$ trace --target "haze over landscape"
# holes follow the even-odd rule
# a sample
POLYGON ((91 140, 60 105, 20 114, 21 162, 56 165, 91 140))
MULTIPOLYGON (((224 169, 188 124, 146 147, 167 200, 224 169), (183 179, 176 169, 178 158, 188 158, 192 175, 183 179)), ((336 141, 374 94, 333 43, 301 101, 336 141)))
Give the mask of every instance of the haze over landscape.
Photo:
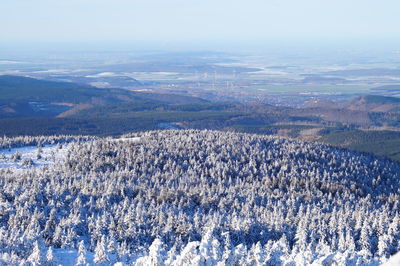
POLYGON ((192 44, 184 50, 220 43, 235 45, 242 44, 254 46, 254 42, 263 42, 263 45, 277 40, 310 43, 317 42, 337 42, 344 41, 348 43, 357 40, 373 39, 379 42, 390 40, 399 40, 398 16, 397 12, 400 8, 399 2, 394 0, 375 1, 371 0, 357 0, 349 1, 341 0, 331 1, 305 0, 300 1, 288 0, 279 1, 273 0, 227 1, 167 0, 132 1, 126 0, 113 1, 107 0, 61 0, 57 1, 45 0, 25 1, 4 0, 1 4, 0 16, 1 20, 2 43, 45 42, 104 42, 108 43, 129 42, 133 46, 137 44, 150 44, 155 48, 172 48, 174 44, 192 44))
POLYGON ((390 0, 375 1, 259 0, 240 1, 182 0, 117 0, 1 0, 0 8, 0 265, 199 265, 400 265, 400 31, 400 1, 390 0))

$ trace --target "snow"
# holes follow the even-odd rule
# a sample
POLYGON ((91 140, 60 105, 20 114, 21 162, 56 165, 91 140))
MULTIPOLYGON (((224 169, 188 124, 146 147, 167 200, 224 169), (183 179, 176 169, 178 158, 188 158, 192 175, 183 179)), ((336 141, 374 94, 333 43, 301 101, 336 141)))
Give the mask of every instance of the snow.
MULTIPOLYGON (((391 207, 398 202, 396 197, 382 197, 382 202, 374 205, 375 194, 360 195, 360 189, 394 195, 398 192, 399 164, 369 156, 320 145, 281 138, 212 131, 178 130, 168 130, 126 134, 118 138, 36 138, 4 139, 2 147, 15 146, 27 143, 25 147, 0 150, 0 183, 5 187, 0 193, 0 265, 29 261, 54 257, 54 262, 63 265, 75 265, 79 252, 81 260, 93 265, 95 260, 110 266, 118 261, 135 265, 156 265, 159 261, 169 265, 310 265, 376 265, 387 261, 386 257, 399 248, 397 230, 400 217, 397 209, 391 207), (38 147, 31 143, 57 143, 72 142, 41 147, 43 158, 37 159, 38 147), (323 181, 329 189, 327 193, 312 185, 316 178, 323 181), (331 196, 331 191, 342 184, 344 198, 331 196), (381 228, 386 229, 375 244, 373 234, 381 228), (276 189, 268 173, 276 173, 275 177, 280 184, 276 189), (320 169, 332 169, 333 173, 316 173, 320 169), (22 162, 32 159, 33 166, 24 166, 22 162), (386 243, 386 239, 393 239, 392 243, 386 243), (17 152, 21 158, 14 160, 17 152), (176 194, 178 188, 185 192, 176 194), (316 237, 325 233, 325 238, 316 237), (374 184, 373 189, 367 184, 374 184)), ((399 265, 399 255, 390 260, 387 265, 399 265)))
POLYGON ((11 60, 0 60, 0 65, 5 64, 21 64, 26 62, 13 61, 11 60))
POLYGON ((48 166, 54 164, 59 161, 65 158, 68 148, 68 144, 65 144, 61 146, 55 145, 48 145, 40 148, 41 150, 41 158, 38 159, 38 154, 39 148, 36 146, 28 146, 16 148, 0 150, 0 169, 5 168, 12 170, 24 169, 33 167, 37 167, 48 166), (34 162, 32 166, 24 166, 23 162, 30 159, 34 162), (16 160, 12 159, 13 154, 15 154, 20 152, 21 156, 20 160, 16 160))
POLYGON ((111 84, 107 82, 91 82, 90 85, 93 86, 100 88, 106 88, 110 86, 111 86, 111 84))
MULTIPOLYGON (((72 266, 76 264, 77 255, 77 250, 61 249, 54 249, 53 252, 55 259, 55 261, 61 263, 61 265, 66 266, 72 266)), ((94 265, 93 258, 94 260, 94 253, 92 252, 87 251, 86 254, 86 262, 90 265, 94 265)))
POLYGON ((102 72, 100 73, 99 73, 91 75, 87 75, 86 77, 91 78, 106 77, 112 77, 117 75, 116 73, 112 72, 102 72))
MULTIPOLYGON (((54 261, 58 263, 58 265, 68 266, 72 266, 76 265, 78 255, 78 251, 77 250, 69 249, 53 249, 54 259, 54 261)), ((117 259, 115 254, 109 254, 109 262, 100 265, 118 265, 120 266, 127 265, 121 262, 117 262, 117 259)), ((86 251, 86 265, 96 265, 94 262, 95 257, 95 253, 94 252, 86 251)))
POLYGON ((159 123, 158 126, 159 128, 164 129, 180 129, 179 126, 175 125, 177 124, 171 123, 159 123))
POLYGON ((34 71, 34 73, 43 73, 58 74, 65 74, 70 72, 66 69, 50 69, 46 70, 34 71))
POLYGON ((139 142, 141 141, 141 137, 120 137, 122 138, 112 139, 114 141, 121 141, 125 142, 126 141, 135 142, 139 142))
POLYGON ((386 263, 382 264, 384 266, 399 266, 400 264, 400 252, 396 254, 391 257, 386 263))
MULTIPOLYGON (((27 146, 9 149, 0 149, 0 169, 8 169, 11 171, 19 171, 25 169, 34 168, 53 165, 58 162, 62 161, 66 156, 69 149, 70 144, 63 144, 60 146, 56 144, 54 145, 48 145, 41 147, 41 158, 38 159, 38 155, 39 147, 35 146, 27 146), (17 153, 18 153, 22 156, 19 160, 15 160, 11 157, 17 153), (30 166, 24 165, 24 161, 28 160, 32 160, 33 164, 30 166)), ((114 141, 140 142, 142 137, 120 137, 122 138, 112 139, 114 141)))

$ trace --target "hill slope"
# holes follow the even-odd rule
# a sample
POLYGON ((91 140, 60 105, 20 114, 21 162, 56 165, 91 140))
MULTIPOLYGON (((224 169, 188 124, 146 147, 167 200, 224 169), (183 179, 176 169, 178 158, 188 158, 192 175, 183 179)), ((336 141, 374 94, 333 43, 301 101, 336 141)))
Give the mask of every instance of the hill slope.
POLYGON ((343 106, 345 108, 351 110, 363 111, 372 112, 387 112, 395 110, 400 111, 400 98, 383 96, 373 95, 366 95, 352 100, 343 106))
MULTIPOLYGON (((218 260, 226 265, 305 265, 314 264, 361 265, 382 261, 399 250, 400 230, 399 225, 400 165, 390 161, 331 147, 286 139, 224 132, 223 131, 155 131, 129 135, 119 139, 99 139, 83 142, 73 142, 63 146, 65 157, 56 164, 38 170, 34 168, 3 171, 0 180, 5 190, 0 191, 2 218, 0 222, 0 243, 3 257, 9 262, 32 261, 38 253, 45 253, 50 245, 57 253, 82 246, 102 262, 122 261, 136 265, 147 262, 162 261, 169 265, 216 265, 218 260)), ((2 139, 2 145, 11 146, 17 141, 20 145, 22 139, 2 139)))
POLYGON ((304 104, 303 108, 296 110, 296 112, 306 115, 314 115, 319 117, 326 121, 335 122, 358 125, 359 126, 379 126, 386 125, 384 126, 396 125, 397 127, 400 108, 400 98, 375 95, 364 95, 342 103, 336 103, 332 101, 324 99, 314 99, 309 101, 304 104))
POLYGON ((23 117, 53 117, 62 114, 62 118, 72 115, 78 111, 84 109, 88 109, 95 106, 113 103, 134 101, 139 102, 148 102, 169 104, 198 103, 207 102, 199 98, 187 96, 169 94, 149 93, 137 92, 120 89, 102 89, 86 85, 66 82, 59 82, 35 79, 27 77, 5 75, 0 77, 0 118, 23 117))
POLYGON ((60 82, 41 80, 27 77, 3 75, 5 76, 0 76, 0 102, 4 104, 10 101, 40 101, 51 102, 56 101, 77 103, 90 100, 91 97, 102 96, 103 94, 101 90, 91 86, 65 82, 60 82))

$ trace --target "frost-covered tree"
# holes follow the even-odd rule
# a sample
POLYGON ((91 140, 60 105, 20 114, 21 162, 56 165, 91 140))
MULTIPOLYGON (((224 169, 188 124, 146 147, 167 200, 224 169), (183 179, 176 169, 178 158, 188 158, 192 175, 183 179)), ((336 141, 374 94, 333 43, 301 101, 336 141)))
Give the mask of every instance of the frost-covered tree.
MULTIPOLYGON (((252 256, 252 263, 255 265, 265 265, 266 261, 266 250, 261 246, 260 242, 257 242, 257 244, 253 246, 251 250, 252 256)), ((273 263, 270 264, 273 265, 273 263)))
POLYGON ((79 243, 78 248, 78 252, 76 260, 76 264, 74 265, 86 265, 86 250, 83 239, 79 243))
POLYGON ((213 234, 212 236, 213 231, 210 227, 204 235, 201 240, 199 247, 199 252, 201 263, 201 265, 209 266, 212 265, 216 265, 219 259, 219 244, 217 240, 213 238, 213 234))
POLYGON ((103 236, 97 243, 95 251, 94 259, 94 263, 99 264, 105 264, 109 262, 109 258, 106 250, 105 243, 105 237, 103 236))
POLYGON ((172 247, 167 253, 165 264, 166 265, 172 265, 172 264, 176 259, 177 254, 177 250, 176 245, 173 245, 172 247))
POLYGON ((40 265, 43 263, 43 259, 41 249, 39 244, 38 241, 35 241, 33 245, 32 253, 30 255, 27 260, 27 261, 33 265, 40 265))
POLYGON ((201 258, 199 254, 199 250, 200 242, 196 241, 192 242, 189 242, 184 248, 181 253, 177 256, 175 262, 174 260, 173 265, 179 266, 194 265, 201 265, 201 258))
POLYGON ((165 254, 163 249, 163 245, 160 239, 156 238, 153 242, 149 248, 149 255, 138 260, 135 264, 139 266, 139 265, 148 266, 163 266, 165 261, 165 254))
POLYGON ((379 235, 378 248, 378 255, 383 258, 387 258, 389 253, 390 247, 388 239, 386 235, 381 235, 380 237, 379 235))
MULTIPOLYGON (((333 264, 378 263, 400 250, 400 183, 400 164, 389 160, 319 144, 281 138, 228 132, 190 130, 178 131, 145 131, 126 135, 119 139, 63 136, 0 138, 0 146, 6 149, 2 158, 9 163, 20 165, 21 161, 14 162, 10 159, 13 149, 25 146, 42 146, 42 157, 49 158, 53 150, 55 163, 46 160, 47 165, 35 164, 30 167, 0 169, 0 258, 10 264, 18 264, 28 260, 33 250, 32 245, 34 241, 55 249, 79 249, 79 241, 84 240, 87 248, 102 256, 106 264, 117 261, 132 265, 141 257, 148 259, 153 240, 157 238, 162 242, 166 252, 163 260, 167 265, 175 263, 234 265, 253 265, 258 261, 273 264, 316 264, 324 262, 333 264), (58 142, 63 146, 57 150, 58 142), (213 228, 211 235, 207 228, 213 228)), ((28 158, 24 153, 20 158, 28 158)))
POLYGON ((46 254, 46 264, 49 265, 56 265, 55 256, 54 258, 53 251, 52 247, 49 247, 46 254))

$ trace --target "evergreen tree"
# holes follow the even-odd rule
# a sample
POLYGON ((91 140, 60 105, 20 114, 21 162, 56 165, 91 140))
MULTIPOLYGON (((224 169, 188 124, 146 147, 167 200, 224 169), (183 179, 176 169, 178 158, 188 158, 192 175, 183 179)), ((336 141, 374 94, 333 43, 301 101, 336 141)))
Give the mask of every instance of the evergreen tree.
POLYGON ((379 236, 378 245, 378 255, 383 258, 387 258, 388 257, 388 253, 390 249, 387 237, 385 236, 387 235, 381 235, 379 236))
POLYGON ((164 251, 163 249, 163 245, 160 239, 158 238, 156 238, 153 242, 149 249, 148 265, 151 266, 160 266, 164 265, 165 257, 164 251))
POLYGON ((76 265, 86 265, 86 250, 83 239, 79 243, 78 248, 78 252, 76 262, 75 266, 76 265))
POLYGON ((94 263, 99 264, 104 264, 110 261, 106 250, 105 243, 105 238, 103 235, 102 237, 97 243, 95 251, 94 259, 94 263))
POLYGON ((43 261, 43 260, 40 247, 38 241, 35 241, 34 243, 32 252, 30 256, 28 257, 27 261, 31 263, 33 265, 41 265, 43 261))
POLYGON ((53 251, 52 247, 49 247, 46 254, 46 263, 49 265, 55 265, 56 262, 55 261, 54 254, 53 256, 53 251))

